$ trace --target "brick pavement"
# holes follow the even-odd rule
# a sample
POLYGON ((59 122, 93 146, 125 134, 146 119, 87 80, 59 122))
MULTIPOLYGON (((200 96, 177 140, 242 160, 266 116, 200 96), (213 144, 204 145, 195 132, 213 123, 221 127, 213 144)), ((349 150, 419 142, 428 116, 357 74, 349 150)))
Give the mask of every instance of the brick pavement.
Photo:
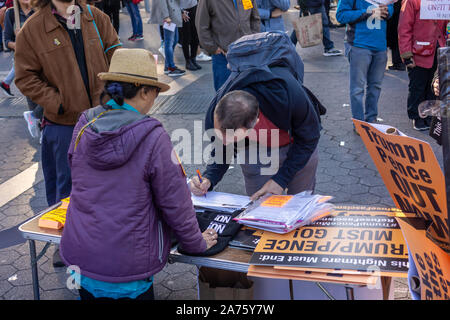
MULTIPOLYGON (((317 192, 334 196, 334 203, 371 204, 381 206, 393 206, 393 203, 360 138, 353 133, 350 117, 348 90, 348 64, 344 57, 323 58, 321 54, 322 47, 303 49, 297 48, 305 63, 305 85, 315 92, 328 109, 328 113, 322 118, 323 129, 319 147, 320 160, 317 177, 317 192)), ((39 143, 30 138, 21 115, 26 108, 20 101, 13 108, 0 99, 0 184, 22 171, 40 159, 39 143)), ((0 299, 32 299, 31 275, 28 244, 23 243, 0 250, 0 299)), ((383 84, 379 115, 385 122, 395 126, 407 134, 430 142, 434 148, 438 159, 442 164, 442 154, 431 138, 412 129, 406 114, 407 76, 405 72, 395 72, 387 71, 383 84)), ((182 264, 169 264, 155 276, 155 291, 156 299, 182 299, 193 300, 197 299, 196 267, 182 264)), ((45 192, 43 182, 39 182, 35 186, 0 208, 0 231, 12 227, 46 207, 45 192)), ((70 300, 78 298, 76 292, 67 289, 65 267, 55 270, 51 264, 53 249, 52 247, 39 262, 39 272, 41 299, 61 299, 70 300)), ((185 128, 192 132, 194 121, 203 121, 204 113, 157 113, 153 116, 161 121, 169 134, 179 128, 185 128)), ((211 68, 210 64, 203 64, 204 68, 202 77, 179 92, 180 99, 199 92, 213 94, 211 68)), ((216 190, 244 194, 243 179, 238 166, 232 167, 216 190)), ((394 280, 395 290, 395 299, 411 299, 405 279, 396 279, 394 280)), ((148 25, 144 25, 153 41, 148 40, 144 46, 156 52, 158 44, 155 40, 156 31, 148 25)), ((332 30, 332 36, 338 48, 343 49, 343 29, 332 30)), ((191 176, 199 166, 186 165, 186 170, 191 176)), ((177 61, 183 61, 178 48, 177 61)), ((0 58, 3 61, 9 58, 4 53, 0 58)), ((42 248, 44 244, 37 243, 37 251, 42 248)), ((126 30, 120 34, 125 39, 126 30)))

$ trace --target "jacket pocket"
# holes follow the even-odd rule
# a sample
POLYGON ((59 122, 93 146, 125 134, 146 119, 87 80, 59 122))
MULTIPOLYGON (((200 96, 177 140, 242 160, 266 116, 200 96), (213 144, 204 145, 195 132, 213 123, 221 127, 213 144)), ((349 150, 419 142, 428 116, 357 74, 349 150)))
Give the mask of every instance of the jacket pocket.
POLYGON ((433 54, 434 52, 434 45, 427 41, 421 41, 416 40, 414 43, 412 50, 414 54, 422 56, 429 56, 433 54))

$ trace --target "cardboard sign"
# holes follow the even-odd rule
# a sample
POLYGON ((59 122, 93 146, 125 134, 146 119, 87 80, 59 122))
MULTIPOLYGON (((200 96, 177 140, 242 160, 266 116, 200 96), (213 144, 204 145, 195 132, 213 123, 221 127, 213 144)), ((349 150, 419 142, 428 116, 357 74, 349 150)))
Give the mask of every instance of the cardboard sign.
POLYGON ((397 218, 398 222, 402 230, 412 256, 419 275, 421 296, 422 300, 450 300, 450 256, 430 240, 426 236, 425 232, 417 229, 408 223, 409 220, 397 218))
POLYGON ((430 20, 450 20, 450 0, 421 0, 420 15, 420 19, 425 20, 429 19, 430 20))
POLYGON ((378 211, 373 214, 357 215, 341 214, 337 211, 333 216, 329 216, 315 222, 311 225, 300 228, 287 234, 277 234, 269 232, 264 232, 249 263, 253 265, 280 266, 290 266, 327 269, 341 269, 371 272, 389 272, 406 273, 408 269, 408 254, 401 230, 394 217, 387 216, 392 213, 387 211, 385 215, 378 211))
POLYGON ((353 119, 357 131, 360 135, 386 186, 396 206, 404 212, 413 213, 431 223, 429 230, 430 235, 444 249, 448 247, 449 239, 449 232, 447 224, 447 206, 444 176, 432 149, 428 143, 402 134, 396 129, 381 125, 375 125, 353 119), (389 134, 385 131, 394 133, 389 134))

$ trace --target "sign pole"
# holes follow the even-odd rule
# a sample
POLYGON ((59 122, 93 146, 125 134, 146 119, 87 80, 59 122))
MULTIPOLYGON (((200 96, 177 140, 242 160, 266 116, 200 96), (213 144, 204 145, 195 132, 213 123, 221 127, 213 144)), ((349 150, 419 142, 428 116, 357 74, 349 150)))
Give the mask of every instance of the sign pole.
POLYGON ((450 230, 450 39, 448 39, 445 47, 439 48, 438 57, 439 82, 441 106, 442 132, 442 146, 444 166, 447 204, 447 218, 448 230, 450 230))

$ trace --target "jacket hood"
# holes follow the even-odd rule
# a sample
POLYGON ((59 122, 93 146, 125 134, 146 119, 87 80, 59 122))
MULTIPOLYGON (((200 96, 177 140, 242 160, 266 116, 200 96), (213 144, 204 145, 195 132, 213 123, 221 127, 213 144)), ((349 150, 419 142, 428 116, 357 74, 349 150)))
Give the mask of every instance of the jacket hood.
MULTIPOLYGON (((99 170, 111 170, 122 166, 129 160, 143 140, 157 127, 162 127, 161 123, 157 120, 137 113, 132 111, 122 110, 110 110, 99 118, 84 131, 79 143, 78 148, 82 146, 85 158, 88 164, 93 168, 99 170)), ((102 106, 87 110, 83 115, 85 124, 92 120, 105 110, 102 106)))

